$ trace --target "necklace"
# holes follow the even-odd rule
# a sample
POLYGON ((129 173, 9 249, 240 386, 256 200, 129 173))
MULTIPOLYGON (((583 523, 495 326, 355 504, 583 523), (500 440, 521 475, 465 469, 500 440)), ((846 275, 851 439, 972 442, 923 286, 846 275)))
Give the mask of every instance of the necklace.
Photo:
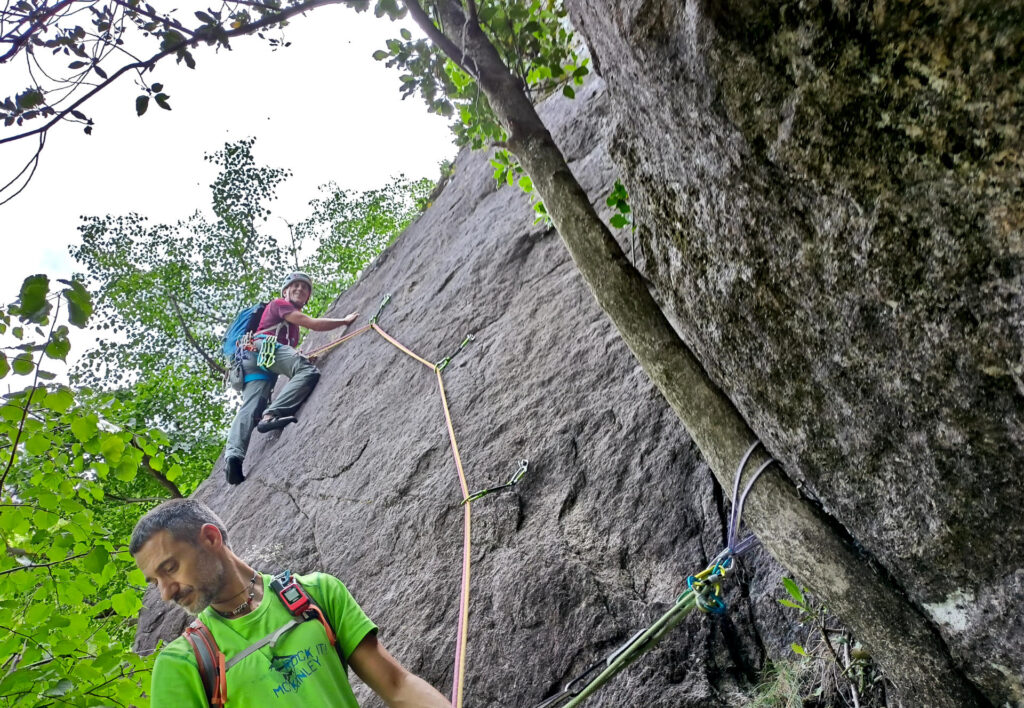
POLYGON ((235 617, 249 610, 251 605, 251 603, 255 596, 255 585, 258 575, 258 574, 255 570, 248 589, 248 596, 245 601, 229 612, 216 611, 224 617, 235 617))

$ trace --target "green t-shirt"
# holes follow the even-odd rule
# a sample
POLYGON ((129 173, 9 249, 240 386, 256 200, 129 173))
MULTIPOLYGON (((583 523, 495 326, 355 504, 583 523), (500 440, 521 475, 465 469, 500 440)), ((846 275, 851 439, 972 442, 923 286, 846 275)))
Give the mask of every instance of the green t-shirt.
MULTIPOLYGON (((359 708, 336 650, 330 645, 324 627, 318 620, 303 621, 285 633, 273 647, 266 646, 244 658, 227 672, 227 697, 232 708, 265 708, 269 706, 287 708, 359 708)), ((180 636, 161 651, 154 665, 151 693, 153 708, 205 708, 208 704, 192 646, 180 636)), ((211 632, 226 660, 289 622, 293 617, 270 587, 271 575, 263 574, 264 596, 258 608, 251 613, 232 620, 225 619, 209 607, 198 616, 211 632)), ((325 613, 336 635, 338 646, 346 661, 360 642, 377 628, 366 616, 340 580, 322 572, 296 577, 313 600, 325 613)))

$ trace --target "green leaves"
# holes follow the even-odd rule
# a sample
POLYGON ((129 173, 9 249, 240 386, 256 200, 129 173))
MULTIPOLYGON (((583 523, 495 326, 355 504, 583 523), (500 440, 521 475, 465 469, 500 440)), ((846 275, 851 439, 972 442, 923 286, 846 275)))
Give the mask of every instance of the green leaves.
POLYGON ((11 314, 16 314, 21 320, 36 323, 44 323, 52 307, 46 298, 49 292, 49 280, 47 276, 41 274, 28 277, 24 280, 20 291, 18 304, 10 308, 11 314))
POLYGON ((80 281, 62 280, 60 282, 69 286, 62 291, 69 309, 69 321, 77 327, 84 327, 92 313, 93 308, 91 295, 80 281))
MULTIPOLYGON (((144 450, 163 464, 181 467, 181 461, 167 448, 168 438, 157 430, 123 429, 124 405, 117 397, 68 387, 39 385, 6 396, 0 411, 0 508, 0 536, 9 552, 0 554, 0 570, 5 588, 0 599, 0 666, 4 667, 0 691, 13 707, 57 703, 73 705, 143 705, 152 658, 138 658, 130 652, 133 633, 129 620, 141 609, 141 580, 124 548, 135 520, 146 507, 134 507, 123 500, 161 495, 163 487, 150 477, 137 475, 144 450)), ((61 325, 42 343, 25 339, 33 332, 46 336, 39 326, 12 331, 25 349, 13 363, 23 374, 33 370, 32 351, 61 357, 70 347, 68 327, 61 325)), ((43 281, 35 276, 23 288, 21 304, 26 313, 37 304, 43 281)), ((61 296, 77 299, 81 323, 91 305, 81 286, 70 283, 61 296)))
POLYGON ((70 351, 71 346, 68 337, 69 329, 65 326, 61 325, 52 333, 45 347, 44 351, 47 356, 54 359, 65 360, 67 355, 70 351))
MULTIPOLYGON (((476 4, 479 25, 511 72, 523 82, 528 96, 536 102, 558 91, 572 99, 589 72, 589 59, 579 56, 582 50, 566 20, 567 14, 561 3, 536 0, 512 3, 485 0, 476 4)), ((486 99, 466 70, 447 57, 434 45, 402 29, 399 39, 387 40, 386 49, 374 52, 374 58, 400 70, 401 90, 403 97, 419 92, 431 112, 446 116, 458 115, 459 120, 451 125, 458 145, 470 145, 475 149, 506 140, 506 136, 486 99)), ((374 11, 379 16, 388 15, 394 18, 391 8, 393 0, 379 0, 374 11)), ((436 27, 444 26, 437 15, 436 6, 428 3, 424 8, 436 27)))
POLYGON ((618 213, 614 213, 609 222, 612 227, 618 229, 629 225, 634 232, 635 230, 635 225, 632 220, 631 208, 628 202, 628 192, 619 180, 616 181, 612 191, 606 201, 607 206, 611 207, 618 213))
POLYGON ((136 615, 142 606, 141 600, 136 592, 125 591, 112 596, 111 601, 111 605, 114 611, 118 614, 125 617, 132 617, 136 615))
POLYGON ((785 589, 797 604, 802 607, 806 606, 806 601, 803 592, 793 580, 787 577, 783 577, 782 580, 785 589))
POLYGON ((141 116, 145 114, 148 108, 150 97, 144 94, 143 95, 139 95, 136 99, 135 105, 137 116, 141 116))
POLYGON ((35 367, 34 361, 30 353, 25 352, 20 354, 13 360, 12 367, 15 373, 21 375, 26 375, 32 373, 35 367))
POLYGON ((106 566, 110 559, 110 555, 106 548, 100 546, 96 546, 85 556, 82 562, 82 566, 89 572, 93 574, 100 574, 106 566))
POLYGON ((71 431, 75 438, 80 442, 88 442, 94 437, 98 431, 97 421, 95 415, 91 414, 80 415, 73 418, 70 425, 71 431))
POLYGON ((30 89, 18 94, 15 101, 18 108, 26 111, 37 107, 43 104, 45 99, 42 93, 36 89, 30 89))
POLYGON ((70 408, 74 401, 74 397, 70 390, 65 388, 60 388, 44 396, 42 403, 43 406, 54 413, 64 413, 70 408))

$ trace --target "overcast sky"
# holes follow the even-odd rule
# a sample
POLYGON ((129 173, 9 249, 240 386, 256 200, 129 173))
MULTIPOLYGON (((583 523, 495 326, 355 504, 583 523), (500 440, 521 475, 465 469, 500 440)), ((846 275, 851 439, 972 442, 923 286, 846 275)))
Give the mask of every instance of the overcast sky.
MULTIPOLYGON (((316 186, 333 180, 344 188, 363 189, 382 186, 394 175, 437 178, 439 162, 456 154, 446 119, 428 113, 418 96, 400 101, 398 72, 370 57, 390 37, 397 37, 400 25, 339 6, 328 6, 293 20, 286 33, 292 46, 274 51, 257 37, 236 38, 233 51, 217 53, 207 46, 195 50, 197 70, 175 65, 172 57, 158 67, 149 80, 163 83, 173 111, 160 110, 153 102, 144 117, 135 116, 134 99, 141 92, 128 75, 85 106, 85 112, 97 122, 92 136, 84 135, 80 126, 68 125, 52 130, 34 179, 23 193, 0 209, 0 236, 4 245, 0 266, 0 301, 14 300, 23 277, 38 271, 65 278, 76 269, 66 250, 78 237, 79 216, 136 212, 156 222, 173 222, 200 208, 209 210, 209 189, 217 168, 201 159, 230 140, 256 136, 254 151, 258 163, 291 169, 295 175, 280 188, 273 214, 296 222, 306 215, 306 203, 317 195, 316 186)), ((9 179, 34 147, 26 142, 0 146, 0 184, 9 179)), ((0 97, 13 94, 28 85, 22 76, 12 82, 9 66, 0 71, 0 97)), ((273 218, 268 226, 286 231, 282 220, 273 218)))

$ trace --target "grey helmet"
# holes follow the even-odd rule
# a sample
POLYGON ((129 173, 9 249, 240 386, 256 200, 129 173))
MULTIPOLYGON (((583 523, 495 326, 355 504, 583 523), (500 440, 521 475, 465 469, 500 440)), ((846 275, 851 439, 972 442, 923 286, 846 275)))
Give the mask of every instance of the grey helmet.
POLYGON ((285 289, 294 282, 305 282, 309 287, 312 294, 313 284, 311 278, 306 274, 302 272, 292 272, 285 279, 281 287, 281 291, 283 295, 285 289))

